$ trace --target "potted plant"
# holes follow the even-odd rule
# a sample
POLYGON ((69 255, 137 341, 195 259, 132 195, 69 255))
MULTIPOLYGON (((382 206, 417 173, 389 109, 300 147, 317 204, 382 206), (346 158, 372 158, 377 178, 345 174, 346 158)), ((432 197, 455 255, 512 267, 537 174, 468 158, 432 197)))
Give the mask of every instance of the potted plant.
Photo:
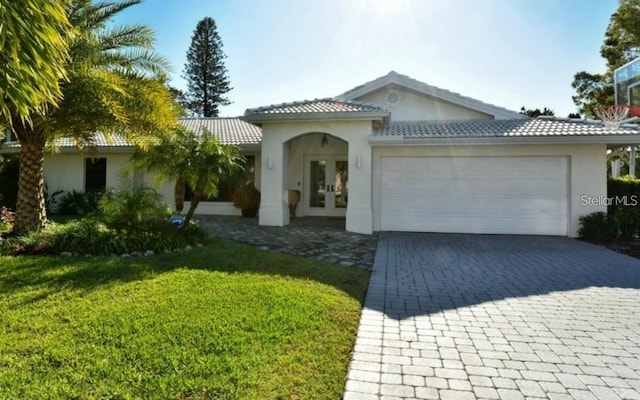
POLYGON ((233 203, 235 207, 241 209, 242 217, 255 217, 257 214, 260 201, 260 193, 253 183, 254 182, 245 182, 238 186, 232 195, 233 203))

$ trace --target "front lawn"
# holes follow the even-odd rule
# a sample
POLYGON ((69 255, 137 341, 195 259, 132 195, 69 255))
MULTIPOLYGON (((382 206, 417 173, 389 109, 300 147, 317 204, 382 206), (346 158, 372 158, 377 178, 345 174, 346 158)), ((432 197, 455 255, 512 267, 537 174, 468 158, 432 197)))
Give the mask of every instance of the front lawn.
POLYGON ((351 350, 355 338, 362 298, 366 289, 368 272, 264 251, 232 242, 216 241, 211 245, 186 252, 142 258, 70 257, 0 257, 0 398, 51 399, 341 399, 351 350))

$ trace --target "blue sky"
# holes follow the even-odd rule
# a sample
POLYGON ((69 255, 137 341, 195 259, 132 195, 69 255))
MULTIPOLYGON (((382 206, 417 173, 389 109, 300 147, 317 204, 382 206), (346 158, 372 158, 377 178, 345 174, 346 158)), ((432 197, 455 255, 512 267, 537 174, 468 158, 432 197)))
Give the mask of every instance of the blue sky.
POLYGON ((215 18, 227 57, 226 64, 233 89, 229 94, 232 104, 221 109, 221 116, 238 116, 247 108, 289 101, 333 96, 394 70, 424 82, 490 103, 516 110, 524 105, 531 108, 550 107, 561 117, 577 110, 571 99, 573 75, 578 71, 603 72, 606 65, 599 52, 610 17, 618 5, 616 0, 325 0, 318 1, 281 0, 148 0, 120 14, 119 22, 142 22, 156 30, 156 49, 173 64, 172 86, 186 88, 181 76, 192 34, 197 22, 207 16, 215 18))

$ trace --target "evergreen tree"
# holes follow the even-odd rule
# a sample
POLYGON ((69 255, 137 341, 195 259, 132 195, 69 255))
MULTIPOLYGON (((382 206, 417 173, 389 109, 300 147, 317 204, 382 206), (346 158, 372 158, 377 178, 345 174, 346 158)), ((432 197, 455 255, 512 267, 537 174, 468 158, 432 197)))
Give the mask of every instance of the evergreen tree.
POLYGON ((573 98, 574 103, 588 116, 595 117, 594 110, 599 107, 609 106, 615 104, 614 95, 613 74, 615 70, 640 55, 640 0, 619 0, 619 7, 612 15, 605 35, 605 39, 601 48, 601 56, 607 60, 607 72, 598 74, 594 74, 583 71, 576 73, 572 86, 576 90, 576 94, 573 98))
POLYGON ((545 107, 542 111, 538 108, 534 109, 528 109, 523 106, 522 108, 521 106, 520 114, 526 115, 531 118, 535 118, 539 116, 553 116, 555 115, 554 111, 545 107))
POLYGON ((231 90, 226 68, 224 64, 225 55, 222 49, 223 45, 214 20, 210 17, 206 17, 197 24, 192 37, 191 44, 187 52, 187 60, 183 73, 183 78, 188 82, 188 88, 186 93, 188 110, 194 115, 208 117, 217 117, 219 112, 219 106, 231 104, 229 100, 224 95, 231 90))

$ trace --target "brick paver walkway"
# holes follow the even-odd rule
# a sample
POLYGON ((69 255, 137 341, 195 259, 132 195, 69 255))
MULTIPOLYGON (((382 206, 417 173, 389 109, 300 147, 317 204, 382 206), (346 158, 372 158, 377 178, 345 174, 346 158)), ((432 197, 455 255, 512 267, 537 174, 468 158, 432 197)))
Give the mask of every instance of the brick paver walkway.
POLYGON ((345 392, 345 400, 389 399, 640 399, 640 261, 599 247, 567 238, 477 235, 381 233, 345 392))

